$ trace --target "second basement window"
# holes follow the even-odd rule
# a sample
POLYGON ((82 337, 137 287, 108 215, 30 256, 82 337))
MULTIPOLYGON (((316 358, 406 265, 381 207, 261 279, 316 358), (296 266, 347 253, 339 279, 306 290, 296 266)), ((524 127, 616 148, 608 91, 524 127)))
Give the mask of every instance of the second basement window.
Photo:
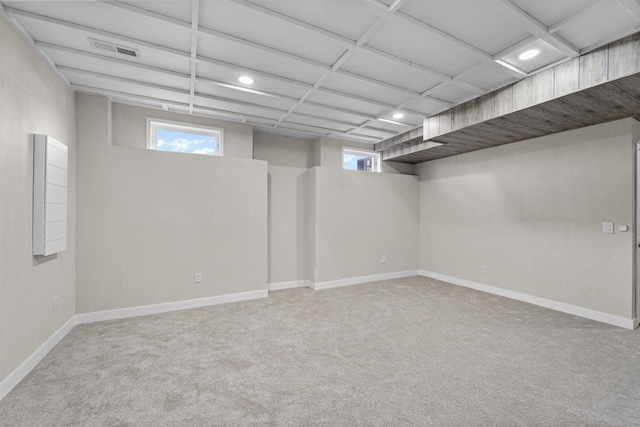
POLYGON ((147 148, 152 150, 185 153, 200 154, 216 156, 223 156, 224 133, 223 129, 185 123, 174 122, 156 119, 147 118, 147 148))
POLYGON ((380 172, 380 154, 372 151, 353 149, 352 148, 342 147, 343 169, 348 170, 356 170, 365 171, 380 172))

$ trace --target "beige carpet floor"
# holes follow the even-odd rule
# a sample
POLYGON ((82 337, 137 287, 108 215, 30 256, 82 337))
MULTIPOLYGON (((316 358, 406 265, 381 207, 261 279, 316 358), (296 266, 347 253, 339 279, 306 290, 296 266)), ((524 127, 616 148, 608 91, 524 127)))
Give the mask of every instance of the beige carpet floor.
POLYGON ((267 299, 77 326, 0 404, 0 426, 244 426, 248 425, 403 426, 522 426, 640 426, 640 332, 626 330, 420 277, 414 277, 321 291, 298 289, 272 292, 267 299))

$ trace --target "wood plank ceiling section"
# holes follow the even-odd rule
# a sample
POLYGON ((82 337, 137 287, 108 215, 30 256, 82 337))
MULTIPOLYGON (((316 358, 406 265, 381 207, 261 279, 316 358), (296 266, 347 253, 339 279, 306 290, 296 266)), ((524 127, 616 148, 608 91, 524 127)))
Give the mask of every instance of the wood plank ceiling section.
POLYGON ((640 119, 640 32, 591 52, 562 63, 505 87, 459 105, 426 119, 422 127, 386 140, 375 145, 376 150, 382 152, 383 159, 413 164, 569 130, 629 117, 640 119))

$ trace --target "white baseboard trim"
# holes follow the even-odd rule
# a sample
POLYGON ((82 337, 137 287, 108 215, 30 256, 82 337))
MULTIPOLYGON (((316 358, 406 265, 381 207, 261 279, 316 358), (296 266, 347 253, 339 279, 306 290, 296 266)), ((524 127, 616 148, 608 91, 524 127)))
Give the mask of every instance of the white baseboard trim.
POLYGON ((80 314, 75 315, 51 336, 30 356, 6 378, 0 384, 0 401, 4 398, 16 385, 30 373, 33 369, 76 325, 81 324, 153 314, 220 304, 268 297, 268 290, 255 291, 232 294, 196 299, 122 309, 80 314))
POLYGON ((309 282, 309 287, 315 290, 321 290, 370 282, 415 276, 420 275, 420 270, 409 270, 399 272, 387 273, 368 276, 363 276, 351 278, 320 282, 309 282))
POLYGON ((630 319, 568 304, 505 289, 445 275, 424 270, 420 270, 420 275, 453 284, 489 293, 524 302, 589 319, 616 326, 628 329, 633 329, 638 326, 638 319, 630 319))
POLYGON ((261 290, 216 296, 150 305, 111 310, 98 312, 76 314, 77 324, 82 324, 108 320, 112 320, 167 312, 201 307, 268 297, 268 290, 261 290))
POLYGON ((0 401, 21 381, 25 378, 46 355, 71 331, 76 324, 76 316, 74 316, 52 335, 32 354, 17 368, 7 377, 0 383, 0 401))
POLYGON ((276 282, 268 284, 268 290, 271 291, 289 289, 295 288, 308 287, 312 288, 312 282, 305 280, 297 280, 293 281, 281 282, 276 282))

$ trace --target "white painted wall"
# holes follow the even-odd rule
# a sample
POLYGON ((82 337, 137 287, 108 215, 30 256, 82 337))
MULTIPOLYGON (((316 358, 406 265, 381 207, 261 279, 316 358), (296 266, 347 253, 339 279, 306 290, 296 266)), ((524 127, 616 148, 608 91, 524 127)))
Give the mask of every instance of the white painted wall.
POLYGON ((633 119, 626 119, 424 163, 417 168, 420 176, 420 269, 632 319, 634 231, 602 234, 602 222, 611 221, 618 225, 634 226, 634 147, 632 135, 633 119), (480 265, 487 265, 487 274, 481 274, 480 265))
POLYGON ((253 159, 253 126, 207 118, 163 111, 117 103, 113 103, 112 114, 113 127, 112 125, 113 145, 144 149, 146 148, 146 117, 172 121, 196 124, 214 127, 224 128, 224 157, 253 159))
POLYGON ((76 182, 75 99, 70 88, 35 50, 22 40, 4 18, 0 16, 0 286, 0 383, 75 314, 75 223, 76 182), (68 234, 67 250, 51 256, 33 258, 32 253, 32 226, 33 150, 32 133, 42 133, 51 135, 69 147, 68 234), (53 312, 52 302, 55 295, 60 297, 60 308, 53 312))
MULTIPOLYGON (((417 269, 417 180, 415 176, 399 177, 396 168, 384 164, 384 170, 392 172, 380 174, 342 170, 342 146, 369 149, 369 145, 322 137, 312 141, 256 132, 254 136, 254 158, 269 161, 269 283, 277 283, 307 280, 314 282, 417 269), (348 225, 349 241, 334 238, 337 230, 348 225), (335 255, 343 257, 334 267, 328 258, 335 255), (379 262, 385 247, 389 261, 383 265, 379 262), (323 167, 306 169, 314 165, 317 155, 323 167), (351 207, 348 212, 343 208, 345 204, 351 207), (380 220, 385 224, 381 231, 380 220), (396 217, 398 221, 388 221, 396 217), (413 196, 407 197, 413 191, 413 196)), ((401 165, 398 170, 413 173, 413 165, 401 165)))
MULTIPOLYGON (((108 144, 107 136, 109 102, 107 98, 88 95, 77 95, 78 119, 78 256, 77 285, 78 313, 84 313, 267 289, 267 162, 246 159, 170 153, 136 149, 108 144), (203 273, 203 284, 194 284, 194 272, 203 273)), ((124 141, 141 137, 138 132, 130 137, 120 136, 124 141)), ((232 151, 232 145, 228 139, 226 143, 232 151)), ((144 113, 137 116, 144 122, 144 113)), ((114 126, 119 122, 114 116, 114 126)))
POLYGON ((268 284, 280 284, 305 280, 305 247, 304 240, 305 230, 308 220, 304 213, 306 189, 304 183, 304 174, 312 163, 312 141, 308 140, 258 132, 254 132, 254 159, 268 161, 268 225, 268 284))
POLYGON ((303 189, 298 181, 308 169, 268 165, 269 181, 268 185, 269 216, 268 221, 269 225, 268 236, 269 258, 268 283, 275 283, 304 280, 304 254, 303 229, 306 218, 301 215, 304 201, 303 189))
POLYGON ((253 139, 253 158, 259 160, 263 160, 268 162, 269 166, 278 166, 298 168, 307 168, 313 166, 313 154, 312 149, 313 141, 311 140, 264 133, 254 132, 253 139))
MULTIPOLYGON (((640 162, 640 152, 637 152, 635 167, 635 188, 636 190, 634 202, 635 212, 635 230, 631 230, 635 237, 634 246, 635 251, 634 280, 635 283, 633 303, 634 303, 633 310, 637 319, 640 319, 640 273, 638 269, 640 266, 640 234, 638 230, 638 227, 640 223, 640 211, 638 207, 640 203, 640 179, 637 178, 640 174, 640 167, 638 166, 640 162)), ((632 120, 632 139, 637 148, 640 147, 640 122, 636 120, 632 120)))
POLYGON ((314 167, 307 170, 298 180, 298 187, 302 192, 302 216, 304 219, 303 234, 302 239, 304 250, 304 279, 313 282, 318 280, 316 267, 317 263, 316 257, 317 253, 317 199, 316 195, 317 183, 317 173, 318 167, 314 167))
POLYGON ((419 200, 417 196, 419 185, 418 177, 409 175, 350 171, 327 167, 314 167, 315 186, 313 206, 309 209, 315 209, 314 252, 316 276, 315 281, 319 282, 418 269, 419 200), (384 264, 380 263, 383 253, 388 261, 384 264))

